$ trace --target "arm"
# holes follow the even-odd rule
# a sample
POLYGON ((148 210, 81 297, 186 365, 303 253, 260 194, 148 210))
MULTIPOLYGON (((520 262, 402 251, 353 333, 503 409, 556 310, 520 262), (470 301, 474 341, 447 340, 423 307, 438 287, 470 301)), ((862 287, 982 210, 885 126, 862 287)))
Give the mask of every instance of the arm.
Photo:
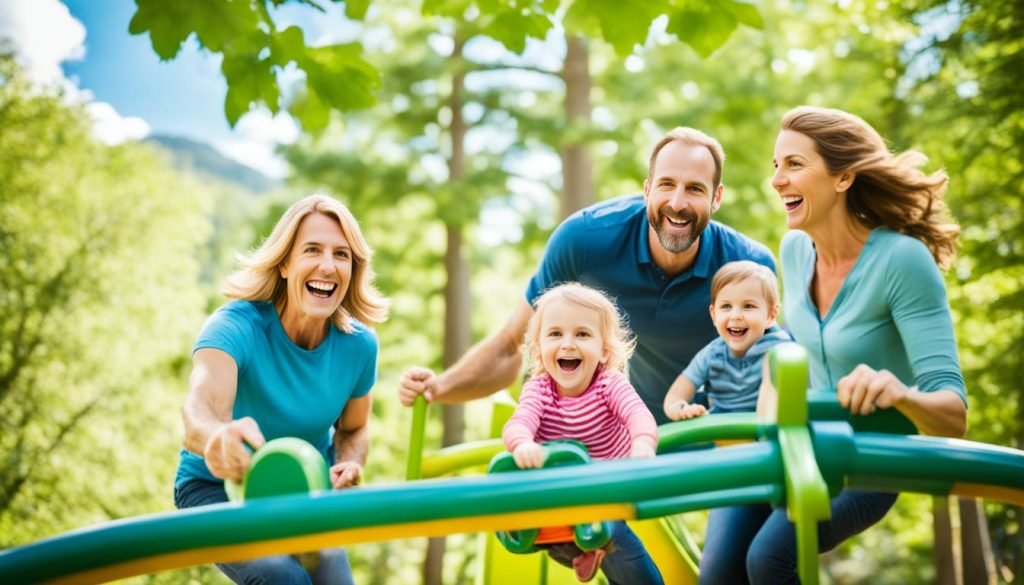
POLYGON ((962 437, 966 430, 966 407, 958 394, 951 390, 942 390, 923 392, 914 387, 907 387, 895 376, 886 370, 876 370, 862 363, 851 373, 839 380, 837 391, 840 404, 856 414, 869 414, 877 408, 895 408, 910 419, 921 433, 928 435, 955 437, 962 437))
POLYGON ((255 421, 249 417, 232 421, 232 412, 237 390, 237 364, 230 355, 219 349, 205 348, 196 351, 193 356, 193 369, 189 379, 190 391, 181 412, 185 429, 185 448, 189 451, 203 456, 208 467, 216 478, 240 480, 251 462, 250 454, 243 444, 247 443, 254 449, 261 447, 265 441, 255 421))
POLYGON ((504 327, 472 348, 450 368, 438 375, 425 368, 412 368, 405 373, 400 381, 399 396, 403 405, 411 406, 417 396, 423 394, 427 400, 445 403, 458 403, 489 395, 513 383, 522 366, 521 348, 529 319, 533 313, 533 309, 525 299, 521 299, 510 319, 504 327))
POLYGON ((920 432, 930 435, 961 437, 966 429, 966 409, 963 379, 958 360, 956 340, 943 277, 926 247, 918 241, 907 239, 899 242, 886 271, 885 290, 887 302, 913 372, 913 385, 909 386, 887 370, 863 363, 858 365, 836 384, 840 403, 855 413, 866 414, 877 408, 896 408, 913 422, 920 432))
POLYGON ((522 469, 531 468, 538 468, 543 466, 545 455, 541 445, 534 440, 544 412, 544 406, 538 389, 539 381, 533 377, 524 386, 520 400, 513 414, 503 427, 502 438, 507 450, 512 453, 517 466, 522 469))
POLYGON ((369 416, 371 411, 371 395, 367 395, 349 400, 336 423, 334 439, 335 463, 330 469, 330 477, 332 485, 336 490, 358 485, 361 481, 363 468, 367 459, 370 436, 369 416))
POLYGON ((667 417, 673 421, 684 420, 701 416, 707 413, 705 406, 698 404, 690 404, 698 388, 684 374, 680 374, 673 383, 667 393, 663 405, 664 411, 667 417))
POLYGON ((627 430, 631 439, 631 458, 647 458, 655 456, 657 448, 657 424, 652 414, 624 374, 616 371, 600 374, 606 377, 608 393, 608 406, 612 415, 619 419, 627 430))

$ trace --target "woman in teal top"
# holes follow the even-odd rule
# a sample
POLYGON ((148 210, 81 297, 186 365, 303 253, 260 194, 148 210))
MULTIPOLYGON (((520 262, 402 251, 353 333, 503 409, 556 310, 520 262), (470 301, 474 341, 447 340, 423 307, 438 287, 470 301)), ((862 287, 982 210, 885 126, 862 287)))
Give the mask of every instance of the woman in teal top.
MULTIPOLYGON (((244 261, 242 269, 230 276, 224 293, 233 300, 211 315, 195 343, 189 395, 183 408, 185 439, 175 484, 175 505, 181 509, 227 501, 223 480, 240 480, 250 464, 249 446, 257 449, 270 439, 285 436, 301 437, 315 446, 328 461, 332 486, 338 490, 360 483, 369 443, 370 391, 376 379, 378 342, 369 326, 384 320, 389 302, 374 289, 370 251, 353 216, 345 206, 328 196, 312 195, 297 202, 286 211, 267 240, 244 261)), ((307 569, 290 555, 217 565, 235 583, 307 583, 352 585, 351 571, 344 550, 323 551, 317 564, 307 569)))
MULTIPOLYGON (((943 197, 948 179, 943 171, 928 175, 919 169, 926 159, 918 152, 890 154, 882 137, 862 119, 838 110, 800 106, 785 115, 775 147, 773 185, 785 206, 790 233, 783 239, 780 256, 784 290, 783 313, 794 338, 809 351, 811 387, 836 391, 841 405, 860 415, 893 407, 908 417, 923 434, 962 437, 966 427, 966 397, 944 282, 940 270, 952 264, 959 228, 948 219, 943 197)), ((746 506, 735 510, 710 552, 705 545, 701 583, 797 583, 795 533, 783 510, 772 510, 767 506, 746 506)), ((846 490, 832 500, 832 519, 819 525, 819 547, 823 553, 879 521, 894 504, 897 495, 846 490)), ((769 408, 775 397, 768 394, 758 408, 769 408)))

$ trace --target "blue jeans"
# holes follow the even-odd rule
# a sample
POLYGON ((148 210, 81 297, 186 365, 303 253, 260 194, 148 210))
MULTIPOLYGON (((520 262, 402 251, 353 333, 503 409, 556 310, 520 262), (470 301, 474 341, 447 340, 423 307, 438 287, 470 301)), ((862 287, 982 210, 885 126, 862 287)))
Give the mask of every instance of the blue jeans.
MULTIPOLYGON (((708 585, 759 584, 793 584, 800 583, 796 574, 797 560, 795 529, 787 517, 785 509, 774 509, 766 503, 746 506, 713 509, 710 513, 700 567, 699 583, 708 585)), ((818 540, 819 552, 827 552, 848 538, 861 532, 881 520, 895 502, 897 494, 846 490, 831 500, 832 520, 818 523, 818 540)))
MULTIPOLYGON (((640 540, 624 521, 613 522, 614 527, 611 539, 606 547, 607 553, 600 566, 610 585, 663 585, 664 581, 657 567, 640 540)), ((560 564, 571 568, 573 558, 584 553, 573 542, 545 546, 551 558, 560 564)))
MULTIPOLYGON (((343 549, 326 549, 317 554, 273 556, 235 563, 216 563, 217 567, 234 582, 240 585, 311 585, 354 585, 348 558, 343 549), (311 567, 308 571, 300 559, 311 567)), ((227 497, 222 484, 195 479, 175 488, 174 499, 177 509, 183 509, 226 502, 227 497)))

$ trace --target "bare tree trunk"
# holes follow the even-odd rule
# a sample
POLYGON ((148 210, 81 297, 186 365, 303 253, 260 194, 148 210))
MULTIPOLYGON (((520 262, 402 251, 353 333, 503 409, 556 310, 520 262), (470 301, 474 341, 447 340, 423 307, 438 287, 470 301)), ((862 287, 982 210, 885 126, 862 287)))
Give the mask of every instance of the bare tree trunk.
POLYGON ((589 55, 585 40, 579 37, 567 37, 567 51, 563 71, 563 76, 566 87, 565 109, 570 138, 562 150, 563 188, 560 213, 562 219, 591 204, 595 201, 593 178, 593 163, 587 138, 579 135, 580 131, 590 125, 592 111, 590 96, 592 82, 589 70, 589 55))
POLYGON ((933 558, 936 574, 936 585, 963 585, 959 578, 957 567, 952 525, 950 514, 950 498, 937 496, 932 498, 933 506, 933 519, 934 537, 933 558))
POLYGON ((963 583, 967 584, 990 585, 995 585, 996 581, 995 566, 989 534, 987 520, 980 502, 974 499, 960 498, 959 503, 961 535, 963 583))
MULTIPOLYGON (((463 224, 446 223, 447 243, 445 262, 446 274, 443 366, 450 367, 469 348, 471 335, 469 269, 463 250, 463 224)), ((457 34, 451 59, 455 68, 453 76, 449 105, 452 116, 450 129, 451 143, 451 157, 448 162, 450 183, 457 183, 464 175, 464 144, 467 128, 462 113, 462 94, 464 83, 464 74, 461 61, 464 42, 457 34)), ((423 585, 442 585, 445 538, 430 538, 423 568, 423 585)), ((462 405, 443 405, 443 447, 461 443, 464 435, 464 409, 462 405)))

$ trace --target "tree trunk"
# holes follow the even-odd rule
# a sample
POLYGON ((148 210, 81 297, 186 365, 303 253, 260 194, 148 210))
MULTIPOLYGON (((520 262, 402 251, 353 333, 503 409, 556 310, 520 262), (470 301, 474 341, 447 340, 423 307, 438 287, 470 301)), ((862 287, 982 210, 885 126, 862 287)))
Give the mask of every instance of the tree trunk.
POLYGON ((933 504, 933 521, 934 535, 933 560, 936 573, 935 585, 962 585, 957 569, 956 556, 956 547, 954 542, 952 524, 950 514, 950 498, 937 496, 932 498, 933 504))
MULTIPOLYGON (((469 348, 471 335, 469 269, 463 249, 463 224, 446 223, 447 243, 445 258, 446 274, 443 366, 448 369, 469 348)), ((462 94, 464 82, 464 74, 461 63, 464 40, 456 36, 451 60, 454 67, 449 105, 452 116, 450 129, 451 145, 451 157, 448 162, 449 182, 456 185, 464 176, 464 144, 467 128, 462 113, 462 94)), ((442 585, 445 538, 430 538, 423 568, 423 585, 442 585)), ((462 405, 443 405, 443 447, 461 443, 464 435, 464 409, 462 405)))
POLYGON ((966 498, 959 499, 963 580, 964 584, 995 585, 996 579, 994 562, 988 528, 987 519, 980 501, 966 498))
POLYGON ((585 41, 579 37, 567 37, 567 51, 563 69, 563 78, 566 86, 565 109, 569 140, 562 148, 563 188, 560 213, 562 219, 595 202, 593 179, 593 163, 589 147, 589 140, 582 132, 590 126, 592 109, 590 99, 592 80, 589 72, 588 51, 585 41))

